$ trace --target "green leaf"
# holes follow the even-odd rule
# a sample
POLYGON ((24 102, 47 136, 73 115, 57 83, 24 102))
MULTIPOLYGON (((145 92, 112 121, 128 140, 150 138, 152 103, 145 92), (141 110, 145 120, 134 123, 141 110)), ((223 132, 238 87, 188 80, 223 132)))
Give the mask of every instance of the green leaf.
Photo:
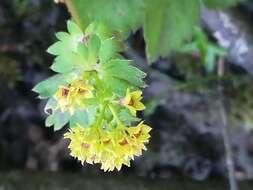
POLYGON ((210 8, 224 8, 229 6, 233 6, 240 2, 242 2, 245 0, 203 0, 206 6, 210 8))
POLYGON ((143 78, 145 78, 146 74, 137 68, 129 64, 132 62, 128 60, 114 59, 102 65, 103 73, 103 80, 107 86, 108 86, 112 89, 118 88, 116 89, 122 88, 122 91, 126 92, 125 91, 128 86, 142 87, 146 86, 145 85, 143 78))
POLYGON ((76 127, 78 123, 79 124, 83 126, 87 126, 86 127, 90 126, 94 123, 96 114, 96 107, 94 106, 92 106, 84 110, 76 110, 74 114, 70 119, 70 127, 73 128, 71 127, 76 127))
POLYGON ((72 52, 76 52, 78 42, 81 42, 84 35, 80 28, 72 21, 68 21, 68 27, 69 33, 62 32, 58 32, 56 35, 56 37, 61 41, 58 41, 50 46, 47 50, 48 53, 55 55, 67 55, 72 52))
POLYGON ((127 89, 131 87, 131 86, 127 81, 117 78, 112 78, 108 76, 104 77, 105 81, 109 81, 109 82, 105 84, 111 91, 112 89, 112 92, 120 96, 124 96, 126 92, 127 89))
POLYGON ((52 66, 51 67, 52 70, 59 73, 68 73, 74 70, 79 70, 80 72, 85 70, 89 70, 93 68, 89 67, 97 62, 98 58, 98 52, 100 48, 100 41, 97 37, 96 40, 92 40, 95 38, 92 38, 90 42, 88 47, 84 44, 79 42, 77 46, 77 51, 75 52, 69 52, 65 54, 61 54, 61 55, 56 57, 54 62, 52 66))
POLYGON ((67 21, 67 26, 68 32, 72 35, 77 35, 75 34, 79 35, 80 33, 84 33, 82 31, 76 23, 70 20, 67 21))
POLYGON ((184 40, 192 36, 194 26, 198 23, 200 15, 200 7, 199 0, 154 0, 147 0, 147 7, 145 19, 144 24, 144 34, 147 50, 146 48, 147 55, 149 62, 153 62, 155 60, 159 57, 165 57, 169 54, 171 50, 177 49, 181 45, 184 40))
POLYGON ((198 52, 200 55, 202 60, 205 65, 206 71, 209 72, 209 73, 214 71, 216 65, 215 61, 218 56, 222 56, 223 57, 227 55, 226 50, 211 42, 210 42, 208 38, 202 29, 198 27, 196 27, 195 30, 195 34, 192 42, 189 43, 180 48, 180 52, 192 54, 198 52))
POLYGON ((102 64, 106 62, 110 59, 116 56, 119 52, 123 51, 124 47, 124 45, 118 41, 114 40, 116 39, 111 38, 106 40, 105 40, 102 42, 99 54, 99 57, 100 61, 102 64))
POLYGON ((144 13, 143 9, 144 7, 144 0, 99 0, 95 1, 85 0, 69 0, 68 5, 71 12, 73 17, 74 16, 78 22, 84 24, 84 29, 89 24, 94 21, 100 21, 104 22, 108 25, 115 30, 121 31, 126 38, 132 30, 134 31, 140 27, 143 19, 144 13))
POLYGON ((75 58, 72 56, 74 56, 72 52, 72 54, 64 55, 56 57, 53 64, 52 64, 50 68, 54 71, 60 73, 67 73, 73 70, 74 66, 73 62, 74 63, 76 63, 72 61, 74 60, 70 58, 75 58))
POLYGON ((48 99, 50 100, 48 100, 46 105, 44 109, 44 112, 48 114, 48 115, 53 114, 54 114, 57 108, 58 103, 56 99, 52 97, 50 98, 48 99))
POLYGON ((65 32, 58 32, 57 31, 56 36, 60 41, 64 41, 69 38, 69 34, 65 32))
POLYGON ((57 90, 60 85, 63 85, 67 83, 66 79, 63 75, 59 74, 54 76, 53 76, 49 78, 48 79, 43 81, 38 84, 32 89, 33 91, 38 93, 39 94, 39 98, 46 99, 44 98, 48 98, 54 94, 57 90))
POLYGON ((121 37, 119 33, 105 23, 103 22, 99 22, 95 21, 91 23, 90 23, 86 29, 85 32, 86 35, 96 34, 101 40, 105 40, 111 38, 121 39, 121 37))
POLYGON ((47 50, 47 52, 53 55, 59 55, 63 52, 65 48, 63 46, 61 41, 59 41, 50 46, 47 50))
POLYGON ((98 36, 97 35, 93 35, 91 36, 90 37, 90 38, 88 42, 89 60, 90 62, 95 63, 96 63, 96 62, 98 58, 101 42, 98 36))
POLYGON ((87 46, 83 43, 78 43, 77 49, 77 53, 85 60, 86 59, 88 59, 89 55, 89 51, 87 46))
POLYGON ((54 126, 54 131, 59 130, 63 127, 69 122, 70 118, 70 114, 67 112, 58 112, 54 114, 48 116, 45 122, 45 124, 47 127, 54 126))

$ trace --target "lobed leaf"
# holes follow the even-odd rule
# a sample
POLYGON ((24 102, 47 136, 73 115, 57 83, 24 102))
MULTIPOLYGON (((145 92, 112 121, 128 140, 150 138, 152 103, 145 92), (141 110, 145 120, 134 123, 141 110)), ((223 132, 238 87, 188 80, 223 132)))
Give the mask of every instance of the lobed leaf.
POLYGON ((47 127, 54 126, 54 131, 59 130, 63 127, 69 122, 70 118, 70 114, 67 112, 57 112, 53 114, 48 116, 45 122, 45 124, 47 127))
POLYGON ((153 62, 158 58, 167 56, 170 52, 172 50, 179 48, 183 41, 191 36, 193 32, 194 26, 198 23, 200 15, 200 9, 199 0, 169 0, 157 0, 155 1, 151 0, 147 0, 148 4, 147 5, 146 15, 144 23, 144 35, 146 43, 146 51, 149 62, 153 62))
POLYGON ((145 81, 144 83, 143 78, 145 78, 146 74, 137 68, 129 64, 132 62, 128 60, 114 59, 107 62, 108 63, 102 65, 104 81, 107 83, 105 84, 111 87, 111 89, 119 88, 123 88, 122 89, 124 92, 128 86, 143 87, 145 86, 145 81))
POLYGON ((84 110, 76 110, 73 116, 71 116, 70 121, 70 127, 72 128, 77 126, 77 124, 81 125, 82 126, 90 126, 94 123, 96 114, 96 107, 94 106, 92 106, 84 110))
POLYGON ((136 31, 140 27, 143 20, 144 12, 144 0, 101 0, 97 1, 83 0, 69 0, 68 4, 71 5, 71 10, 77 15, 75 20, 80 19, 79 23, 85 23, 84 28, 89 24, 95 21, 100 21, 104 22, 114 29, 120 31, 126 38, 130 33, 132 31, 136 31))
POLYGON ((32 90, 40 95, 38 97, 43 99, 51 97, 57 90, 60 85, 63 85, 67 83, 65 76, 60 74, 58 74, 48 78, 48 79, 41 82, 35 86, 32 90))

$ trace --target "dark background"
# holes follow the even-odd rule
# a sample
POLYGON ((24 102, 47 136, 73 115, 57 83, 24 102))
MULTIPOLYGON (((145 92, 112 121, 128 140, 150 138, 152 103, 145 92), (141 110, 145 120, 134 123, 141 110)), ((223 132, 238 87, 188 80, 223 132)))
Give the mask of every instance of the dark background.
MULTIPOLYGON (((222 131, 223 122, 220 113, 221 106, 227 110, 227 118, 236 170, 236 178, 242 180, 253 179, 253 139, 252 135, 253 121, 253 93, 251 71, 252 59, 243 62, 238 61, 237 52, 230 52, 226 60, 226 74, 232 77, 223 81, 225 85, 224 93, 225 103, 220 105, 220 96, 217 90, 218 85, 216 71, 210 74, 206 72, 203 64, 198 56, 174 53, 167 59, 161 59, 149 67, 144 56, 145 47, 141 30, 137 31, 126 43, 130 46, 124 54, 128 58, 135 60, 136 65, 148 73, 146 80, 148 86, 144 92, 144 98, 148 108, 142 116, 153 128, 151 133, 152 138, 147 151, 133 162, 131 168, 123 168, 121 172, 114 172, 108 175, 131 176, 140 176, 152 178, 170 178, 176 176, 180 178, 189 178, 200 181, 214 179, 223 179, 227 176, 222 131)), ((52 128, 43 127, 45 116, 43 109, 45 102, 36 98, 36 94, 31 90, 35 84, 53 74, 49 69, 53 59, 46 51, 47 47, 55 41, 55 31, 64 30, 69 15, 64 5, 55 5, 52 0, 0 0, 0 138, 0 172, 22 171, 45 172, 53 171, 62 172, 72 172, 100 176, 107 175, 100 171, 98 166, 81 165, 69 156, 67 141, 62 139, 62 134, 67 131, 67 127, 55 133, 52 128)), ((246 35, 245 40, 249 45, 247 55, 253 55, 252 43, 253 5, 251 0, 227 11, 222 12, 241 30, 240 34, 246 35)), ((223 26, 214 26, 210 24, 210 18, 203 13, 202 20, 202 25, 211 42, 216 42, 214 32, 218 30, 230 30, 223 26)), ((240 37, 228 36, 228 41, 232 41, 240 37)), ((219 17, 215 22, 219 23, 219 17)), ((16 175, 23 175, 22 172, 16 175)))

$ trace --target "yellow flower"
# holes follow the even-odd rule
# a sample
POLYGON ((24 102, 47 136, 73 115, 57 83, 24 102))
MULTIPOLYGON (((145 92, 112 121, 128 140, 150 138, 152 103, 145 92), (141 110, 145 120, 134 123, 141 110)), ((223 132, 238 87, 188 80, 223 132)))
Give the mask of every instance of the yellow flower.
POLYGON ((140 90, 131 92, 128 89, 126 95, 124 99, 120 101, 120 103, 128 108, 132 115, 136 116, 136 112, 139 111, 144 110, 145 108, 144 104, 141 102, 142 98, 142 92, 140 90))
POLYGON ((137 125, 138 126, 132 127, 127 128, 127 130, 130 135, 131 136, 136 139, 144 143, 148 142, 148 141, 150 137, 149 133, 152 129, 152 128, 145 124, 143 124, 143 121, 141 122, 137 125))
POLYGON ((86 128, 79 125, 68 132, 63 136, 71 140, 69 146, 71 151, 71 155, 79 160, 84 164, 85 161, 90 164, 99 163, 101 164, 101 169, 105 171, 112 171, 115 169, 120 170, 123 165, 130 166, 130 162, 135 156, 139 156, 142 154, 142 150, 146 150, 145 144, 148 143, 150 137, 149 133, 151 129, 148 125, 144 125, 142 121, 139 125, 133 127, 129 127, 121 126, 110 130, 102 129, 95 127, 86 128))
POLYGON ((77 107, 82 109, 86 107, 82 102, 83 99, 92 98, 93 96, 93 92, 92 94, 93 87, 89 85, 87 85, 81 80, 77 80, 67 86, 60 86, 54 96, 58 103, 58 106, 62 112, 67 111, 69 111, 72 115, 77 107))
POLYGON ((92 98, 93 96, 92 90, 95 89, 92 86, 84 84, 85 83, 81 80, 76 80, 78 81, 75 81, 71 84, 70 89, 71 95, 73 99, 79 99, 88 98, 92 98))

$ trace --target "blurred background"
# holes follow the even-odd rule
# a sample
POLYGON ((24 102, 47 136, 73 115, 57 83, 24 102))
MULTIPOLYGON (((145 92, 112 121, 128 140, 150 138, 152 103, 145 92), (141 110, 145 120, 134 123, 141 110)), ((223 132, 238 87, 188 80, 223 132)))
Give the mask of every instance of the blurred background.
POLYGON ((135 159, 130 168, 124 168, 119 172, 105 173, 96 166, 82 165, 69 156, 68 142, 61 137, 67 131, 67 127, 60 131, 54 132, 52 128, 45 128, 44 121, 46 116, 43 110, 45 102, 38 99, 36 94, 31 91, 35 84, 53 74, 48 68, 52 63, 53 57, 46 53, 47 47, 55 41, 55 31, 66 30, 66 21, 70 16, 64 5, 57 5, 51 0, 0 0, 0 153, 0 190, 39 189, 55 190, 62 189, 173 189, 224 189, 227 185, 226 152, 224 146, 224 123, 228 129, 235 166, 235 178, 240 181, 244 189, 251 189, 249 180, 253 179, 253 77, 253 33, 252 29, 253 19, 253 1, 244 2, 232 9, 220 11, 221 12, 202 10, 202 28, 196 28, 194 38, 178 51, 166 59, 162 59, 151 65, 147 64, 145 56, 145 46, 142 31, 138 31, 126 42, 129 47, 125 52, 124 56, 135 61, 136 65, 149 74, 146 80, 148 86, 144 92, 144 98, 147 108, 142 116, 153 128, 148 149, 141 157, 135 159), (218 71, 223 72, 222 76, 218 76, 218 71), (224 89, 219 90, 219 86, 224 89))

